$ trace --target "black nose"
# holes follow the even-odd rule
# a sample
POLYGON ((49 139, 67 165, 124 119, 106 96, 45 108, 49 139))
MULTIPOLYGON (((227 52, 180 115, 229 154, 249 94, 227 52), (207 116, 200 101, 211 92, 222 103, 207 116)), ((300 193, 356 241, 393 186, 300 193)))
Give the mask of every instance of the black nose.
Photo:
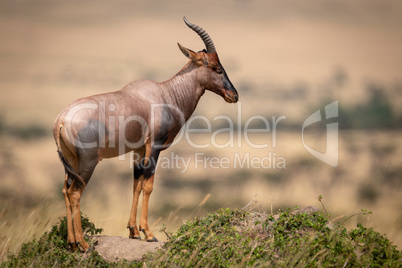
POLYGON ((234 99, 236 103, 237 102, 239 98, 238 95, 234 95, 234 99))

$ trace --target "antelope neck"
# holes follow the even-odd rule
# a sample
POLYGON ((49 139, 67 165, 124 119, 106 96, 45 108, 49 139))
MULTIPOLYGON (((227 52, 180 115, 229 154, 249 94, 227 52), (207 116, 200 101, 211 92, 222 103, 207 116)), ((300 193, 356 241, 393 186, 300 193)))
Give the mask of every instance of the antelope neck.
POLYGON ((198 67, 191 61, 186 65, 174 76, 170 79, 162 83, 161 84, 163 88, 163 94, 168 104, 171 104, 179 108, 184 115, 186 120, 191 116, 195 109, 202 95, 204 94, 205 90, 199 82, 198 77, 198 67))

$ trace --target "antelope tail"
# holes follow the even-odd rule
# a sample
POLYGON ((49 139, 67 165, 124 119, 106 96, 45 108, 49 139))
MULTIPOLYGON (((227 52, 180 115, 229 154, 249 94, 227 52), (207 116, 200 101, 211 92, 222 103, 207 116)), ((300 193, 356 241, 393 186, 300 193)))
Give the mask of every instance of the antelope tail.
MULTIPOLYGON (((74 180, 75 180, 75 185, 82 189, 85 188, 86 184, 84 180, 83 179, 71 165, 66 158, 63 153, 62 147, 66 148, 64 149, 70 151, 66 145, 61 134, 62 129, 64 125, 60 125, 60 127, 56 130, 58 130, 55 136, 57 148, 57 151, 60 159, 65 169, 65 173, 67 174, 69 179, 74 180)), ((72 152, 70 153, 76 157, 75 153, 72 152)), ((68 187, 72 184, 70 183, 69 183, 68 187)))

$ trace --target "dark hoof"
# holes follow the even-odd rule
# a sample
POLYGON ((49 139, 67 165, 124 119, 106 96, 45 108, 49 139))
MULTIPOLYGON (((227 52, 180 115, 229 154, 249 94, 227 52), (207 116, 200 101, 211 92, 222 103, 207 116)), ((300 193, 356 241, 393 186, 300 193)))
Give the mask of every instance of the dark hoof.
POLYGON ((126 227, 130 230, 129 238, 132 239, 134 239, 141 240, 141 236, 137 236, 133 235, 132 237, 131 233, 134 233, 134 228, 135 227, 131 226, 126 227))
POLYGON ((153 239, 148 239, 145 241, 150 242, 158 242, 157 238, 155 237, 151 238, 153 239))
POLYGON ((75 242, 68 242, 67 245, 67 250, 71 252, 75 250, 75 242))

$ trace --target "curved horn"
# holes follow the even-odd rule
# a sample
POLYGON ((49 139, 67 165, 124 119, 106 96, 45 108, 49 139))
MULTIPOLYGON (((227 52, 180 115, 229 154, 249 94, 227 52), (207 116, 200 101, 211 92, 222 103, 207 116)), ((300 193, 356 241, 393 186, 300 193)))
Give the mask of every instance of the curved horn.
POLYGON ((200 27, 196 25, 189 22, 186 18, 187 17, 183 17, 184 21, 188 27, 192 29, 194 31, 200 36, 204 43, 206 47, 207 53, 211 53, 210 54, 217 52, 216 51, 214 44, 212 40, 206 31, 200 27))

